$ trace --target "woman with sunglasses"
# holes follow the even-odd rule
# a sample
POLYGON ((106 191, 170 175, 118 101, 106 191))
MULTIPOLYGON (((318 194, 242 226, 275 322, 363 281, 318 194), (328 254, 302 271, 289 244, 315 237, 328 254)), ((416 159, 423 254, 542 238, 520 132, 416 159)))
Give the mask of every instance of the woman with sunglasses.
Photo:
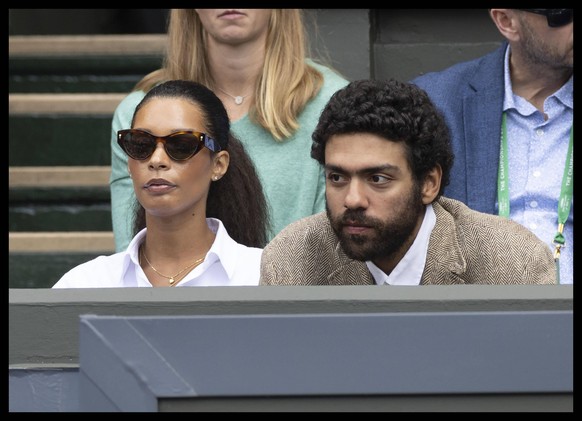
POLYGON ((269 204, 271 223, 267 233, 270 238, 288 224, 303 217, 325 209, 325 185, 322 169, 310 159, 311 137, 321 111, 333 93, 347 84, 346 80, 327 67, 308 58, 308 47, 303 20, 303 12, 299 9, 171 9, 169 18, 167 54, 162 68, 145 76, 119 105, 113 116, 111 145, 112 151, 112 169, 110 181, 113 229, 117 251, 125 249, 131 237, 128 223, 127 206, 133 195, 127 167, 127 157, 117 142, 117 130, 127 128, 135 107, 148 90, 160 82, 172 79, 194 80, 210 88, 223 102, 228 112, 233 132, 244 145, 258 172, 269 204))
POLYGON ((52 288, 214 286, 257 285, 262 247, 266 244, 267 208, 261 185, 253 164, 241 144, 230 132, 230 125, 227 113, 220 99, 203 85, 190 81, 173 80, 159 85, 150 90, 137 106, 129 129, 119 130, 117 137, 118 146, 128 155, 128 169, 137 201, 135 208, 134 236, 126 250, 109 256, 101 256, 74 268, 64 275, 52 288))
POLYGON ((455 65, 440 72, 427 74, 412 81, 427 92, 433 101, 444 114, 450 130, 455 160, 445 195, 462 201, 475 210, 505 216, 527 227, 548 245, 554 254, 560 283, 573 284, 573 153, 573 9, 490 9, 489 14, 502 36, 506 39, 497 50, 477 59, 455 65))

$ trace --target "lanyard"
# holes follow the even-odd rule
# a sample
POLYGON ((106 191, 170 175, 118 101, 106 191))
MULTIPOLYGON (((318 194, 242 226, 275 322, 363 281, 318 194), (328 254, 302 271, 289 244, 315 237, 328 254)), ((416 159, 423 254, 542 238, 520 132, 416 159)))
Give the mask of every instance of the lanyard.
MULTIPOLYGON (((569 143, 558 205, 558 229, 553 241, 555 246, 554 257, 558 269, 561 248, 565 245, 565 238, 563 234, 563 230, 569 214, 573 196, 573 126, 571 127, 569 143)), ((506 113, 504 112, 502 118, 500 160, 498 174, 498 201, 499 215, 509 219, 510 212, 508 178, 508 166, 506 113)), ((558 271, 558 284, 559 282, 559 269, 558 271)))

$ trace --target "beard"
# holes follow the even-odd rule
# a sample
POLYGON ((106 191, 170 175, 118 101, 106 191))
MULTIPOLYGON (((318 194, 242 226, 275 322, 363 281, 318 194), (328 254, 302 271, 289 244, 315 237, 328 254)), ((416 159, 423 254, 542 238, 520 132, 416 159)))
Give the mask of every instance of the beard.
POLYGON ((571 72, 573 69, 573 44, 571 49, 565 50, 563 46, 557 47, 553 47, 537 34, 525 19, 521 18, 520 23, 522 26, 522 42, 524 57, 532 68, 541 66, 553 69, 557 71, 571 72))
POLYGON ((339 239, 340 244, 346 255, 352 259, 362 261, 370 261, 395 255, 403 248, 408 249, 415 239, 415 230, 419 220, 425 211, 425 206, 422 201, 420 187, 416 184, 405 200, 395 207, 387 218, 383 220, 366 216, 364 209, 348 209, 340 216, 334 218, 326 202, 326 211, 332 228, 339 239), (342 228, 349 222, 364 225, 371 228, 372 233, 364 234, 346 234, 342 228))

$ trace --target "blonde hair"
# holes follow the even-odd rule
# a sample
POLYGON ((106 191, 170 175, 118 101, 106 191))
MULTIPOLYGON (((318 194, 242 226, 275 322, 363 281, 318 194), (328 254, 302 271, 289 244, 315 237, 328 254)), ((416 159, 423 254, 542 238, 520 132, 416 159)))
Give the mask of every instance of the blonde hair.
MULTIPOLYGON (((276 140, 281 141, 291 136, 298 128, 297 116, 311 99, 317 95, 323 83, 323 75, 305 61, 309 50, 302 9, 273 9, 269 22, 263 69, 257 80, 254 99, 249 112, 250 118, 269 132, 276 140)), ((208 64, 205 48, 204 29, 195 9, 171 9, 168 28, 167 49, 163 67, 147 75, 136 85, 135 90, 147 91, 157 84, 167 80, 178 79, 192 80, 213 88, 214 82, 208 64)))

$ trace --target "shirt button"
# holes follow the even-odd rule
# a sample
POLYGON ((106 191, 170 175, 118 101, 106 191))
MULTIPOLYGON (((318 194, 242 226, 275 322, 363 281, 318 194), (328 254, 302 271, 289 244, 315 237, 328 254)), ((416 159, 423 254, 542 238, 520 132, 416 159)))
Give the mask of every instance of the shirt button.
POLYGON ((541 137, 541 135, 542 137, 544 133, 543 129, 537 129, 536 132, 537 135, 541 137))
POLYGON ((531 224, 530 225, 530 229, 533 230, 537 229, 537 224, 533 223, 531 224))
POLYGON ((533 174, 536 178, 541 176, 541 172, 539 171, 535 171, 533 174))
POLYGON ((532 208, 537 208, 538 204, 537 201, 532 201, 531 200, 530 205, 532 208))

